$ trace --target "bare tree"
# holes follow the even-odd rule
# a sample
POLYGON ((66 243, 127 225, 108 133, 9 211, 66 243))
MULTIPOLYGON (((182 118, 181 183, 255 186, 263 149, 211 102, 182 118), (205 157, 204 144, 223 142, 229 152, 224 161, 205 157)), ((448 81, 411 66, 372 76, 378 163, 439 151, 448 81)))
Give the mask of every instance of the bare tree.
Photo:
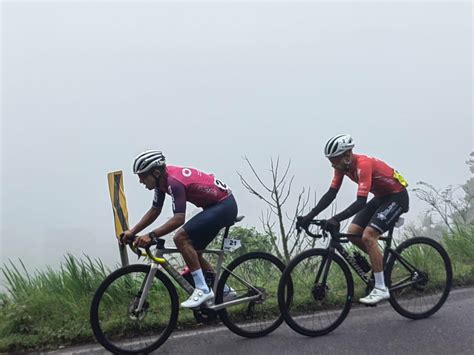
POLYGON ((289 160, 285 168, 281 167, 279 158, 275 161, 271 159, 270 166, 271 180, 267 183, 265 183, 248 158, 244 157, 258 183, 259 187, 255 188, 238 172, 241 182, 248 191, 265 202, 268 207, 266 213, 262 212, 260 219, 265 233, 269 236, 272 244, 273 250, 280 259, 288 261, 294 255, 298 253, 307 246, 314 247, 314 239, 309 240, 303 233, 298 234, 295 229, 296 217, 302 214, 309 201, 310 189, 306 194, 304 187, 298 195, 296 206, 290 215, 283 210, 290 197, 294 176, 289 177, 289 172, 291 164, 291 160, 289 160))
POLYGON ((467 220, 469 208, 469 202, 462 198, 456 196, 461 187, 457 187, 449 186, 444 189, 437 189, 432 185, 425 182, 418 182, 417 185, 421 187, 413 189, 419 199, 425 202, 429 205, 428 216, 434 215, 439 217, 445 226, 450 232, 454 232, 459 229, 460 226, 467 224, 467 220))

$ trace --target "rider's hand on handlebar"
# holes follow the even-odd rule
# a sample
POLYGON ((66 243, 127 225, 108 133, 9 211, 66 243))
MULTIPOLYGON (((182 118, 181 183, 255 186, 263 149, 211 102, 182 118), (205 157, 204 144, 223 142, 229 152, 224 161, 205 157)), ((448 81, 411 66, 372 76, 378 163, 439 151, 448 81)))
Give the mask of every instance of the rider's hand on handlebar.
POLYGON ((329 218, 331 219, 327 220, 323 227, 326 230, 330 232, 338 232, 340 228, 340 223, 334 218, 329 218))
POLYGON ((134 239, 135 235, 129 230, 125 230, 120 236, 120 242, 124 245, 128 244, 130 241, 134 239))
POLYGON ((136 236, 138 237, 134 240, 133 245, 135 247, 145 248, 149 246, 152 242, 153 241, 152 238, 150 238, 149 234, 147 234, 143 236, 136 236))
POLYGON ((297 219, 296 226, 297 230, 304 229, 308 228, 308 227, 310 223, 314 217, 314 216, 311 212, 304 216, 298 216, 297 219))

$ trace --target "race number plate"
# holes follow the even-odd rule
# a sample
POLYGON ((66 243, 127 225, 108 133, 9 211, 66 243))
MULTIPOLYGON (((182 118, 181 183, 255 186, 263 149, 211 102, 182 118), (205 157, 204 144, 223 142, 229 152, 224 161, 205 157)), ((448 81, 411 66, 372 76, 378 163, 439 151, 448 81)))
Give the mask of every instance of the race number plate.
POLYGON ((227 237, 224 241, 224 250, 229 251, 234 251, 241 247, 241 241, 237 239, 227 239, 227 237))

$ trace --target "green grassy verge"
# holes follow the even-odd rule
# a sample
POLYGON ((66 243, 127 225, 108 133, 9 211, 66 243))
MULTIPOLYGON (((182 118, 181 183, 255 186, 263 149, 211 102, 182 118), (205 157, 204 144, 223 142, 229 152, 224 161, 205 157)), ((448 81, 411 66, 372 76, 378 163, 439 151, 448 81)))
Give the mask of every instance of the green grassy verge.
MULTIPOLYGON (((111 271, 98 260, 92 260, 87 257, 80 260, 68 255, 59 270, 48 269, 30 274, 21 262, 18 264, 10 263, 0 268, 6 280, 7 293, 0 294, 0 352, 11 352, 29 349, 43 349, 94 341, 89 323, 89 308, 94 292, 102 281, 111 271)), ((450 256, 454 273, 454 286, 474 285, 474 228, 468 227, 444 237, 442 243, 450 256)), ((308 268, 302 267, 301 280, 295 279, 295 283, 300 283, 295 298, 302 313, 311 308, 312 296, 303 290, 310 288, 303 286, 312 280, 306 279, 308 268)), ((184 328, 196 325, 191 311, 182 311, 179 316, 179 327, 184 328)), ((341 295, 344 296, 344 283, 338 270, 334 269, 330 281, 334 290, 341 289, 341 295)), ((118 334, 127 330, 125 324, 111 318, 109 326, 111 331, 118 334)), ((120 296, 124 293, 118 288, 110 304, 111 309, 121 304, 120 296)), ((364 286, 355 276, 356 298, 364 293, 364 286)), ((158 315, 154 321, 146 326, 152 328, 159 328, 162 321, 158 315)), ((337 306, 341 301, 336 297, 327 300, 327 307, 337 306)), ((276 297, 268 301, 275 309, 276 297)), ((276 289, 278 280, 273 280, 272 289, 276 289)), ((180 293, 180 298, 184 300, 184 293, 180 293)), ((273 273, 266 272, 266 277, 273 273)), ((268 308, 261 311, 268 312, 268 308)), ((122 304, 126 304, 126 299, 122 304)))

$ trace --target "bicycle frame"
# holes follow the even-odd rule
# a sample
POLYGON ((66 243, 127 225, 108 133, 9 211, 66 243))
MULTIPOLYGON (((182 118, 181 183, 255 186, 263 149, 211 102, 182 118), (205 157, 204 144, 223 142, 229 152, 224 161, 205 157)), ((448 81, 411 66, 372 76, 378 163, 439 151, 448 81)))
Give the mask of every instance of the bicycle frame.
MULTIPOLYGON (((353 256, 350 255, 345 249, 342 244, 349 243, 349 238, 361 238, 361 235, 340 233, 336 235, 331 235, 330 241, 327 249, 329 253, 327 257, 322 263, 316 275, 315 284, 325 284, 326 282, 333 256, 336 251, 340 254, 345 261, 355 272, 366 285, 370 287, 374 287, 374 283, 359 266, 353 256), (322 280, 320 283, 319 281, 322 273, 322 280)), ((390 228, 387 236, 382 236, 378 239, 386 243, 384 248, 383 257, 383 265, 386 265, 389 257, 396 257, 404 267, 406 267, 412 274, 421 273, 417 268, 412 265, 406 260, 395 250, 391 248, 394 227, 390 228)), ((395 285, 391 285, 390 291, 392 291, 412 285, 418 282, 417 280, 406 283, 413 278, 410 276, 405 279, 400 281, 395 285)), ((314 237, 315 235, 309 234, 314 237)))
MULTIPOLYGON (((164 240, 159 239, 154 255, 148 247, 145 252, 140 255, 146 255, 151 261, 150 270, 140 289, 140 298, 136 311, 140 312, 145 302, 157 271, 160 266, 177 282, 179 286, 183 289, 190 295, 193 293, 194 289, 191 285, 168 261, 164 256, 166 254, 180 253, 178 249, 174 248, 164 248, 164 240)), ((198 252, 218 255, 218 259, 216 269, 216 276, 213 287, 213 292, 216 294, 219 278, 223 270, 229 272, 237 279, 248 287, 255 291, 257 295, 240 298, 216 305, 212 301, 203 305, 207 309, 217 311, 232 306, 260 299, 262 295, 261 291, 230 271, 222 265, 225 252, 224 245, 229 233, 230 225, 225 230, 222 240, 221 249, 206 249, 198 252)))

